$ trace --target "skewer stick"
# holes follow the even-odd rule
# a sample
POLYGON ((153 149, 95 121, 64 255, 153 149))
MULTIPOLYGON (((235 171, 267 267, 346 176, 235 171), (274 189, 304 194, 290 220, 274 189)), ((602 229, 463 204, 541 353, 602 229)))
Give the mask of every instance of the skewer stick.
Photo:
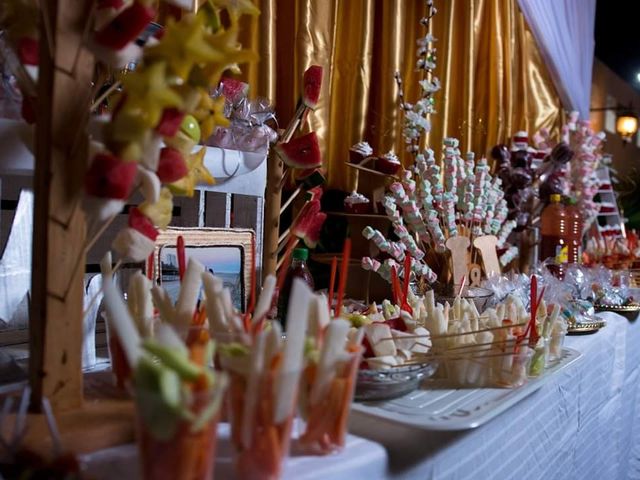
MULTIPOLYGON (((522 323, 514 324, 495 327, 489 327, 481 329, 468 331, 460 333, 456 333, 439 335, 403 335, 401 339, 406 339, 429 338, 433 340, 446 338, 450 338, 478 333, 519 327, 526 326, 527 322, 522 323)), ((394 340, 394 337, 387 337, 386 338, 382 338, 379 340, 394 340)))
MULTIPOLYGON (((83 311, 82 318, 84 319, 94 305, 97 300, 99 296, 103 291, 102 287, 92 298, 89 303, 85 310, 83 311)), ((120 258, 117 263, 114 266, 111 272, 111 275, 115 274, 121 266, 123 262, 120 258)))
POLYGON ((288 198, 285 203, 281 206, 280 210, 280 214, 282 214, 296 198, 301 192, 303 189, 304 184, 300 184, 296 189, 288 198))
POLYGON ((91 112, 95 111, 105 99, 121 86, 121 81, 116 81, 106 90, 91 104, 90 109, 91 112))
POLYGON ((96 233, 92 235, 88 242, 85 245, 84 251, 86 255, 89 251, 94 245, 95 243, 102 235, 112 223, 114 221, 118 214, 112 216, 102 224, 96 233))
POLYGON ((276 266, 276 271, 281 270, 279 269, 285 265, 283 264, 290 262, 290 257, 287 261, 287 252, 290 246, 292 252, 295 248, 299 242, 300 239, 296 237, 291 237, 290 241, 288 243, 284 243, 283 245, 287 245, 287 251, 286 251, 284 256, 279 259, 276 266))

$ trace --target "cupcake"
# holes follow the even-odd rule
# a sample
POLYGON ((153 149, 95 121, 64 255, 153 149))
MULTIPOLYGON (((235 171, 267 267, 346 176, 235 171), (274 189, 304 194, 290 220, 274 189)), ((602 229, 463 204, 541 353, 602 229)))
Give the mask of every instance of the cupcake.
POLYGON ((348 196, 344 200, 344 208, 346 213, 359 214, 365 214, 370 212, 371 204, 367 197, 354 191, 348 196))
POLYGON ((349 151, 350 155, 350 162, 356 164, 360 164, 364 162, 364 160, 372 156, 373 154, 373 150, 370 145, 366 142, 359 142, 351 147, 349 151))
POLYGON ((401 164, 398 158, 394 152, 391 151, 376 160, 376 169, 380 172, 391 175, 393 175, 397 173, 401 166, 401 164))

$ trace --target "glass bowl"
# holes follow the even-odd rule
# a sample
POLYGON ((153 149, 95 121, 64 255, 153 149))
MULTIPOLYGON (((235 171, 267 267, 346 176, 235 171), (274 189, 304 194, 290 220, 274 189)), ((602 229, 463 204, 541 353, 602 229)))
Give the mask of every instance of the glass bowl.
POLYGON ((431 362, 401 366, 378 370, 368 369, 360 369, 357 376, 354 400, 361 401, 386 400, 402 396, 417 389, 422 381, 432 376, 437 369, 438 365, 436 361, 431 362))
MULTIPOLYGON (((485 310, 489 303, 489 301, 494 294, 492 291, 481 287, 476 287, 471 286, 467 287, 464 287, 460 296, 469 301, 473 301, 479 313, 481 313, 485 310)), ((452 305, 457 295, 457 292, 454 293, 450 288, 448 291, 435 291, 435 298, 436 302, 443 304, 447 302, 452 305)))

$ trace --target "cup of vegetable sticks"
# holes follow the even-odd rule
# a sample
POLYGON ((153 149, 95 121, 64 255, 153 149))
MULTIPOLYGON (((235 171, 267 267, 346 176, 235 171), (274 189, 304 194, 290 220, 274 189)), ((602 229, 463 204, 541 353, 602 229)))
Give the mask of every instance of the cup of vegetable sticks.
MULTIPOLYGON (((315 338, 309 337, 307 341, 307 364, 301 380, 301 388, 299 405, 302 419, 300 431, 296 447, 306 454, 324 455, 338 451, 344 447, 347 433, 347 425, 358 369, 362 355, 361 334, 351 339, 347 338, 352 325, 348 321, 339 318, 330 321, 322 328, 318 329, 315 338)), ((317 311, 327 310, 325 297, 317 296, 317 311)))
MULTIPOLYGON (((231 430, 231 439, 235 452, 235 467, 238 478, 250 480, 274 480, 280 478, 283 460, 288 456, 292 425, 296 412, 299 384, 304 362, 305 336, 310 304, 314 295, 303 281, 294 280, 288 308, 286 338, 277 322, 261 322, 259 313, 254 320, 248 319, 246 332, 232 335, 236 340, 222 344, 218 356, 219 363, 229 375, 228 414, 231 430)), ((233 330, 232 317, 224 314, 223 309, 219 309, 218 322, 224 318, 233 330)), ((268 306, 271 302, 258 301, 257 312, 262 311, 261 302, 268 306)))
POLYGON ((145 355, 140 358, 133 374, 133 390, 137 413, 138 445, 143 476, 144 480, 196 480, 213 479, 217 427, 221 404, 228 381, 225 373, 215 371, 209 366, 213 355, 213 343, 205 336, 200 336, 192 330, 188 345, 169 325, 160 325, 155 339, 145 339, 142 344, 145 355))

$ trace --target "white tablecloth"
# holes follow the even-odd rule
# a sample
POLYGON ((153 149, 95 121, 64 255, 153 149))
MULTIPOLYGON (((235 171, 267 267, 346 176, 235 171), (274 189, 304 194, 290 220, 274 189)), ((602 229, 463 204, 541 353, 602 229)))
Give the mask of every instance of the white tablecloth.
MULTIPOLYGON (((340 453, 323 457, 319 456, 291 456, 284 465, 282 480, 354 480, 358 479, 379 480, 386 477, 387 459, 385 449, 380 445, 364 439, 349 435, 344 450, 340 453)), ((136 445, 130 444, 103 450, 83 456, 82 460, 87 466, 89 475, 96 480, 134 480, 141 478, 138 462, 136 445)), ((229 424, 220 424, 218 430, 218 441, 215 470, 215 479, 229 480, 233 479, 232 449, 229 440, 229 424)))
POLYGON ((519 479, 640 479, 640 412, 638 386, 640 379, 640 320, 634 324, 617 315, 606 313, 607 326, 594 335, 567 337, 566 345, 581 352, 583 358, 559 373, 539 390, 495 419, 474 430, 462 432, 429 432, 384 421, 372 421, 371 417, 352 412, 350 432, 383 444, 389 455, 389 478, 421 479, 519 479))

